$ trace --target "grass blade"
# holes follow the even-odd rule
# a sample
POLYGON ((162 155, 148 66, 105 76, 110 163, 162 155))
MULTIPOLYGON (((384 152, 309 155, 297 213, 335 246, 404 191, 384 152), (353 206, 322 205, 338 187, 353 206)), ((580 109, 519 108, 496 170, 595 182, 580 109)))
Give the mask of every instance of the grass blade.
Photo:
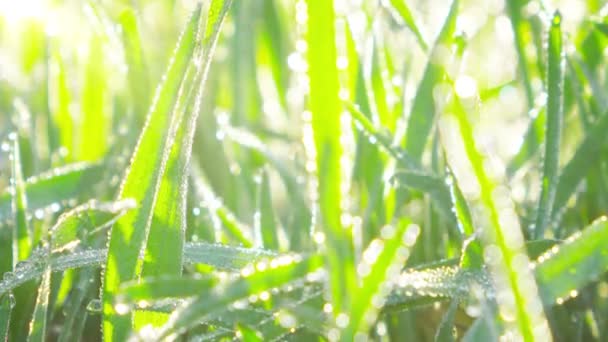
POLYGON ((438 82, 442 81, 445 75, 445 71, 444 66, 437 63, 438 54, 450 43, 455 29, 460 0, 453 0, 440 33, 431 51, 428 62, 425 69, 422 80, 418 86, 408 121, 407 129, 405 139, 405 146, 406 150, 410 156, 419 162, 422 156, 436 113, 435 103, 433 95, 433 89, 438 82))
MULTIPOLYGON (((221 310, 227 305, 235 301, 246 298, 250 295, 270 290, 288 283, 305 276, 323 265, 323 257, 315 255, 301 260, 288 257, 280 262, 265 263, 271 267, 239 278, 227 284, 219 284, 217 288, 201 288, 197 297, 183 307, 177 310, 166 325, 158 333, 158 339, 168 339, 176 337, 185 329, 199 323, 206 316, 216 311, 221 310), (213 295, 213 293, 220 293, 220 295, 213 295)), ((258 264, 257 270, 261 269, 258 264)))
POLYGON ((30 323, 30 329, 28 337, 28 341, 37 341, 44 342, 46 339, 48 302, 49 298, 51 277, 51 271, 50 267, 46 267, 42 280, 38 288, 38 294, 32 320, 30 323))
POLYGON ((346 310, 349 300, 348 296, 354 290, 355 280, 354 263, 352 255, 352 240, 347 230, 342 227, 341 221, 342 189, 342 170, 340 160, 343 152, 340 140, 341 132, 341 118, 342 107, 339 96, 339 86, 335 29, 335 16, 333 2, 318 0, 307 0, 308 26, 307 36, 310 89, 309 106, 311 113, 316 155, 316 167, 318 186, 318 202, 320 214, 320 221, 327 245, 327 263, 330 275, 331 299, 336 315, 346 310))
POLYGON ((181 95, 180 87, 190 64, 196 42, 201 10, 200 4, 190 18, 180 38, 164 79, 158 90, 157 94, 131 160, 131 164, 123 180, 119 197, 120 199, 133 198, 136 202, 139 209, 128 212, 117 221, 110 233, 110 237, 103 289, 103 326, 104 338, 108 341, 120 341, 126 339, 130 330, 131 315, 120 316, 115 312, 113 297, 121 283, 135 279, 137 275, 137 265, 140 252, 146 245, 146 239, 158 191, 158 186, 162 177, 172 138, 167 129, 173 119, 171 114, 178 99, 181 95))
POLYGON ((533 91, 530 79, 530 73, 525 52, 525 45, 524 38, 525 22, 522 16, 523 7, 526 3, 524 1, 516 0, 506 2, 507 15, 508 14, 513 32, 514 42, 518 57, 519 69, 523 78, 524 90, 526 97, 528 108, 532 108, 534 101, 533 91))
POLYGON ((452 300, 442 320, 435 336, 435 342, 452 342, 456 340, 454 334, 454 321, 456 312, 459 304, 458 300, 452 300))
POLYGON ((551 27, 549 33, 548 56, 548 81, 547 114, 545 152, 543 166, 542 187, 534 233, 537 238, 541 238, 545 232, 546 226, 550 223, 553 206, 555 199, 558 182, 559 172, 559 158, 563 117, 563 104, 564 70, 565 65, 564 54, 562 45, 561 14, 557 11, 553 17, 551 27))
POLYGON ((418 42, 424 51, 428 51, 428 46, 416 23, 414 17, 411 12, 405 0, 390 0, 390 3, 397 12, 408 28, 413 32, 416 37, 418 42))
POLYGON ((54 51, 52 61, 54 68, 51 68, 51 75, 52 79, 49 87, 50 99, 53 115, 54 124, 58 130, 59 136, 59 143, 61 147, 65 148, 66 153, 64 157, 66 161, 72 161, 74 152, 74 122, 69 108, 71 97, 67 82, 67 77, 64 63, 61 55, 59 51, 54 51))
MULTIPOLYGON (((182 271, 182 251, 184 246, 187 216, 187 199, 189 168, 192 144, 206 80, 219 30, 231 2, 222 0, 212 2, 208 15, 211 19, 207 23, 207 30, 211 29, 212 35, 207 37, 202 48, 203 54, 190 91, 193 93, 198 88, 196 98, 189 111, 187 110, 189 97, 184 103, 184 107, 175 109, 179 116, 173 124, 180 125, 174 138, 175 142, 171 148, 166 163, 166 169, 159 186, 146 246, 141 277, 164 275, 180 275, 182 271), (183 111, 187 113, 182 120, 183 111)), ((135 327, 142 327, 149 323, 158 326, 164 324, 168 316, 151 313, 135 315, 135 327)))
POLYGON ((575 193, 578 186, 585 177, 589 171, 599 160, 597 157, 601 152, 607 141, 605 132, 608 130, 608 113, 604 113, 593 126, 577 149, 574 155, 563 168, 559 177, 551 216, 552 220, 551 224, 559 224, 562 214, 570 197, 575 193))
MULTIPOLYGON (((467 176, 476 178, 480 188, 480 196, 488 222, 487 228, 482 231, 482 241, 484 245, 484 257, 501 296, 497 298, 502 318, 508 323, 507 327, 523 339, 527 341, 550 338, 548 324, 542 310, 531 310, 542 305, 532 273, 528 268, 529 260, 523 249, 523 237, 510 200, 487 174, 484 164, 484 158, 475 145, 472 128, 467 119, 466 113, 458 96, 454 92, 451 109, 457 121, 467 157, 473 169, 474 174, 467 176)), ((450 158, 455 158, 454 154, 450 153, 449 144, 443 142, 450 158)))
POLYGON ((13 263, 13 267, 20 261, 24 260, 29 256, 32 246, 32 238, 33 233, 30 230, 29 223, 27 219, 27 196, 25 188, 25 183, 23 179, 22 168, 20 160, 21 155, 19 145, 19 140, 16 134, 12 133, 10 137, 13 143, 12 152, 12 160, 11 164, 12 168, 11 186, 13 194, 12 203, 12 213, 14 222, 13 235, 13 253, 12 257, 13 263))
MULTIPOLYGON (((65 167, 57 168, 37 176, 28 179, 24 185, 28 200, 28 209, 31 213, 36 210, 42 210, 51 207, 56 204, 66 203, 70 200, 82 198, 87 192, 82 190, 98 183, 103 172, 103 165, 99 164, 77 163, 65 167)), ((0 195, 0 222, 6 221, 11 213, 11 195, 8 191, 0 195)))
POLYGON ((107 138, 110 127, 109 122, 109 115, 106 109, 107 83, 105 70, 104 47, 104 40, 102 36, 94 34, 89 43, 89 47, 88 58, 86 66, 86 74, 82 97, 82 119, 79 131, 81 134, 78 147, 78 159, 82 161, 94 161, 98 160, 104 156, 107 146, 107 138), (82 133, 86 131, 86 135, 82 133))
POLYGON ((271 191, 268 174, 267 170, 262 170, 261 179, 258 187, 257 206, 257 210, 254 217, 256 238, 258 247, 274 250, 279 250, 279 244, 277 234, 279 228, 275 219, 275 214, 272 205, 271 191))
POLYGON ((62 214, 58 219, 56 223, 49 231, 50 241, 50 247, 52 252, 59 252, 72 249, 83 243, 86 244, 88 236, 94 233, 98 230, 110 225, 122 214, 127 210, 134 208, 134 202, 130 200, 119 201, 108 203, 101 203, 95 200, 92 200, 87 203, 82 205, 62 214))
MULTIPOLYGON (((362 284, 357 292, 357 298, 354 302, 349 316, 349 322, 341 338, 345 341, 351 341, 361 334, 366 336, 370 327, 370 322, 374 322, 381 306, 392 288, 394 281, 393 277, 398 277, 399 273, 410 253, 409 248, 413 246, 418 236, 420 229, 417 225, 412 224, 409 219, 402 219, 396 227, 384 226, 382 233, 383 239, 373 240, 363 254, 363 259, 357 270, 362 276, 362 284)), ((337 324, 340 325, 340 317, 337 317, 337 324)))
POLYGON ((143 123, 147 111, 146 107, 150 99, 150 89, 146 86, 149 84, 147 70, 143 56, 143 50, 141 44, 137 18, 134 11, 130 8, 126 8, 119 16, 118 21, 122 30, 122 40, 128 66, 128 74, 129 86, 133 99, 137 99, 133 103, 135 117, 138 123, 143 123))
POLYGON ((4 342, 8 342, 9 329, 9 325, 11 316, 11 312, 14 305, 14 298, 11 293, 7 293, 0 296, 0 341, 4 342))
POLYGON ((539 258, 534 268, 534 272, 538 281, 541 298, 546 305, 561 304, 570 297, 576 297, 579 289, 591 282, 596 280, 608 270, 608 250, 607 246, 608 236, 608 222, 604 216, 580 232, 576 233, 561 244, 553 247, 539 258))

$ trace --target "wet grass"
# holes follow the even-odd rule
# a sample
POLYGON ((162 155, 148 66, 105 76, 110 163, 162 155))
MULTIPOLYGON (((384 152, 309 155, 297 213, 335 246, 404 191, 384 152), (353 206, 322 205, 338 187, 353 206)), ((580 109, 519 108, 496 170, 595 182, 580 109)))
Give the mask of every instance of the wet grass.
POLYGON ((512 1, 490 8, 473 1, 263 1, 259 0, 51 2, 31 0, 0 6, 0 188, 0 337, 0 341, 147 340, 350 340, 475 341, 514 340, 602 341, 608 339, 608 225, 605 217, 608 200, 606 127, 608 103, 605 99, 608 19, 598 1, 558 1, 553 8, 543 1, 512 1))

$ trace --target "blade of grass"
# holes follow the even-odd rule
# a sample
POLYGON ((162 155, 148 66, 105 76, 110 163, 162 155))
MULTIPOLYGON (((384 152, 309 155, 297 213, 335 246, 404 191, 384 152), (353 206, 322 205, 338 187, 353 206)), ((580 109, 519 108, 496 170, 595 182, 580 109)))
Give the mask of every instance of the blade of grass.
POLYGON ((576 191, 578 186, 598 160, 597 156, 600 154, 607 141, 605 132, 608 130, 608 113, 603 113, 599 119, 593 125, 591 129, 577 149, 574 155, 563 168, 559 177, 553 208, 551 215, 552 221, 551 223, 555 225, 559 224, 563 212, 567 206, 567 202, 576 191))
POLYGON ((181 85, 190 64, 196 42, 201 10, 200 4, 192 14, 180 38, 164 79, 158 90, 146 122, 131 160, 131 164, 123 180, 119 197, 120 199, 133 198, 139 206, 138 210, 133 210, 122 216, 116 223, 110 233, 108 254, 103 285, 103 326, 104 338, 108 341, 120 341, 126 339, 130 331, 131 315, 118 315, 114 307, 114 296, 120 284, 136 278, 138 271, 139 255, 146 244, 146 240, 158 192, 159 183, 165 170, 166 160, 171 148, 170 144, 173 138, 167 128, 173 119, 172 113, 176 102, 182 95, 181 85))
POLYGON ((7 293, 0 296, 0 341, 4 342, 8 342, 9 330, 9 325, 11 316, 11 312, 14 305, 14 299, 11 293, 7 293))
POLYGON ((608 250, 607 246, 608 236, 608 222, 604 216, 581 231, 571 236, 563 243, 555 246, 538 258, 534 271, 538 281, 541 298, 546 305, 561 304, 568 298, 577 296, 577 291, 590 282, 598 280, 601 275, 608 271, 608 250))
MULTIPOLYGON (((30 213, 36 210, 40 210, 75 199, 78 199, 89 193, 83 189, 90 188, 99 182, 104 169, 102 164, 76 163, 65 167, 57 168, 37 176, 27 179, 24 185, 30 213)), ((0 195, 0 222, 7 220, 11 214, 11 207, 12 195, 8 191, 0 195)))
POLYGON ((428 51, 428 46, 416 23, 414 17, 411 12, 405 0, 390 0, 390 3, 397 12, 405 24, 414 34, 419 44, 424 51, 428 51))
MULTIPOLYGON (((509 328, 514 330, 522 339, 527 341, 550 338, 548 324, 542 310, 531 310, 541 305, 536 285, 532 274, 528 269, 529 260, 523 249, 523 237, 510 200, 490 178, 484 168, 484 158, 475 145, 473 130, 467 119, 465 110, 458 96, 453 93, 451 108, 458 124, 466 155, 473 169, 473 175, 479 184, 481 201, 488 220, 488 226, 483 230, 482 241, 484 245, 484 257, 497 286, 498 302, 502 318, 510 324, 509 328)), ((443 144, 451 158, 455 158, 448 144, 443 144)))
POLYGON ((344 341, 352 341, 358 336, 366 336, 371 325, 375 320, 383 303, 394 285, 392 277, 398 277, 399 273, 410 253, 409 249, 414 245, 418 236, 420 229, 417 225, 412 224, 409 219, 402 219, 395 227, 385 226, 382 231, 382 239, 373 240, 363 254, 363 259, 358 268, 358 272, 362 276, 361 285, 357 292, 357 296, 350 312, 348 324, 340 338, 344 341))
MULTIPOLYGON (((195 130, 204 91, 205 83, 211 63, 211 59, 223 20, 232 1, 217 0, 211 2, 208 15, 213 20, 204 23, 206 31, 202 48, 202 58, 199 62, 200 67, 193 81, 192 94, 198 89, 195 101, 183 119, 177 118, 175 124, 179 125, 172 148, 166 161, 166 169, 160 183, 150 226, 144 257, 141 277, 161 275, 180 275, 182 271, 182 251, 184 246, 187 217, 187 194, 189 186, 188 182, 190 158, 195 130)), ((142 327, 149 323, 155 326, 159 326, 165 323, 168 316, 164 315, 142 313, 135 316, 135 327, 142 327)), ((176 109, 180 111, 186 109, 187 107, 176 109)))
MULTIPOLYGON (((184 248, 184 263, 189 264, 205 264, 216 268, 221 271, 240 271, 244 266, 262 259, 280 256, 270 251, 206 243, 187 243, 184 248)), ((106 261, 107 249, 91 249, 82 251, 75 251, 70 254, 54 253, 50 255, 48 263, 53 272, 59 272, 74 268, 91 267, 99 267, 106 261)), ((40 255, 41 251, 35 250, 34 255, 24 262, 20 263, 14 271, 6 273, 0 283, 0 296, 16 288, 30 280, 40 278, 44 272, 44 258, 40 255)))
POLYGON ((51 271, 50 267, 46 267, 40 284, 38 287, 38 294, 32 319, 30 323, 30 329, 28 337, 28 341, 37 341, 44 342, 46 338, 48 308, 48 304, 50 289, 51 275, 51 271))
POLYGON ((341 159, 343 152, 340 140, 341 134, 341 118, 342 107, 339 95, 339 82, 337 64, 337 53, 335 31, 335 16, 333 2, 318 0, 307 0, 308 28, 306 37, 308 45, 308 73, 310 85, 309 107, 312 114, 312 125, 316 155, 316 167, 318 187, 318 201, 320 216, 320 222, 327 246, 327 264, 330 277, 330 292, 335 315, 347 310, 350 294, 354 293, 355 279, 354 262, 352 254, 352 239, 348 230, 341 226, 342 174, 341 159))
POLYGON ((56 49, 53 54, 51 62, 53 67, 51 69, 51 83, 49 88, 50 96, 51 108, 53 115, 54 124, 57 128, 59 135, 59 143, 61 147, 65 148, 66 153, 63 160, 70 161, 73 159, 74 149, 74 122, 69 108, 71 99, 70 91, 68 87, 65 66, 60 52, 56 49))
POLYGON ((262 170, 261 179, 258 187, 257 204, 257 210, 254 219, 254 223, 257 243, 257 247, 275 250, 279 250, 279 244, 277 234, 279 228, 275 219, 275 215, 272 204, 271 192, 268 174, 267 170, 262 170))
MULTIPOLYGON (((288 257, 275 265, 262 271, 255 271, 251 274, 239 278, 226 284, 219 284, 217 288, 201 288, 197 297, 175 312, 168 323, 158 332, 158 338, 163 339, 175 337, 189 327, 198 323, 201 319, 214 312, 222 309, 227 305, 235 301, 243 299, 249 296, 281 286, 305 276, 323 265, 323 257, 315 255, 301 260, 288 257)), ((142 286, 140 283, 134 286, 142 286)), ((276 264, 271 261, 270 265, 276 264)))
POLYGON ((520 0, 514 0, 506 2, 507 11, 512 27, 515 46, 517 52, 519 68, 523 80, 524 90, 526 97, 528 108, 531 109, 534 104, 534 99, 527 59, 525 52, 525 43, 524 38, 525 34, 525 23, 524 18, 522 18, 522 12, 525 2, 520 0))
POLYGON ((454 321, 456 312, 458 308, 459 300, 452 300, 445 314, 442 319, 439 327, 434 338, 435 342, 452 342, 456 340, 454 335, 454 321))
POLYGON ((83 243, 86 244, 88 236, 105 227, 112 224, 122 214, 128 210, 134 208, 134 201, 128 200, 106 203, 101 203, 95 200, 92 200, 87 203, 79 206, 61 215, 53 227, 49 230, 50 242, 50 247, 52 252, 59 252, 72 249, 83 243))
POLYGON ((122 40, 128 66, 128 74, 129 86, 132 98, 135 99, 133 102, 135 117, 139 123, 143 123, 147 112, 147 108, 150 98, 150 90, 147 85, 149 84, 148 79, 147 68, 144 61, 143 52, 138 25, 138 21, 134 11, 130 8, 126 8, 119 16, 118 21, 122 30, 122 40))
POLYGON ((24 260, 29 256, 32 246, 33 233, 30 228, 27 218, 27 196, 25 188, 25 183, 23 179, 19 141, 16 134, 12 133, 10 137, 13 144, 11 154, 12 158, 11 163, 12 173, 10 186, 13 193, 12 200, 12 212, 14 225, 13 232, 12 257, 13 263, 13 267, 20 261, 24 260))
POLYGON ((109 116, 106 109, 106 98, 108 89, 105 69, 104 52, 104 39, 99 35, 94 34, 89 41, 89 49, 82 98, 82 117, 79 131, 80 135, 78 153, 78 159, 84 161, 95 161, 100 159, 105 154, 109 129, 109 116))
POLYGON ((433 95, 433 90, 438 82, 442 81, 445 75, 445 71, 444 66, 440 64, 444 58, 440 61, 440 54, 445 53, 446 46, 451 42, 455 28, 458 15, 459 0, 453 0, 445 20, 442 28, 432 49, 421 81, 417 89, 413 102, 408 121, 405 139, 405 148, 409 155, 417 161, 420 162, 428 137, 436 115, 435 101, 433 95))
POLYGON ((553 17, 549 33, 548 54, 548 63, 547 82, 548 86, 547 107, 547 114, 545 152, 543 166, 542 187, 535 227, 534 231, 536 238, 542 238, 546 228, 550 222, 557 189, 559 173, 559 158, 563 120, 563 96, 565 63, 562 42, 561 19, 561 14, 557 11, 553 17))

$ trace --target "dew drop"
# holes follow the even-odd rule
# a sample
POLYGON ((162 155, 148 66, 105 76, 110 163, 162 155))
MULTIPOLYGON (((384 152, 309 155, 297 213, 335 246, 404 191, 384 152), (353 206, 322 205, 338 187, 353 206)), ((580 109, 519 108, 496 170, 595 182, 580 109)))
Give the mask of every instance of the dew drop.
POLYGON ((92 299, 88 304, 86 308, 87 311, 93 313, 101 313, 102 311, 102 304, 101 300, 97 299, 92 299))

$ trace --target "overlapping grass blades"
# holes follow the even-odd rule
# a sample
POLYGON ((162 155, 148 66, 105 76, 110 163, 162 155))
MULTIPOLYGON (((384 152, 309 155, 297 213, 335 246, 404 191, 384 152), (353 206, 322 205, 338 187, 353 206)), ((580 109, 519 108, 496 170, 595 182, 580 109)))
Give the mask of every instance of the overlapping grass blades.
POLYGON ((136 201, 138 208, 123 216, 116 222, 111 231, 103 285, 103 289, 104 339, 113 341, 126 339, 131 329, 131 315, 118 315, 114 307, 114 296, 119 286, 124 282, 135 279, 139 272, 137 268, 140 253, 145 247, 159 186, 165 170, 177 124, 176 120, 181 114, 175 104, 184 95, 183 82, 190 67, 197 40, 201 13, 200 4, 192 15, 179 41, 163 81, 158 90, 133 156, 128 170, 122 183, 119 198, 124 199, 131 198, 136 201))

